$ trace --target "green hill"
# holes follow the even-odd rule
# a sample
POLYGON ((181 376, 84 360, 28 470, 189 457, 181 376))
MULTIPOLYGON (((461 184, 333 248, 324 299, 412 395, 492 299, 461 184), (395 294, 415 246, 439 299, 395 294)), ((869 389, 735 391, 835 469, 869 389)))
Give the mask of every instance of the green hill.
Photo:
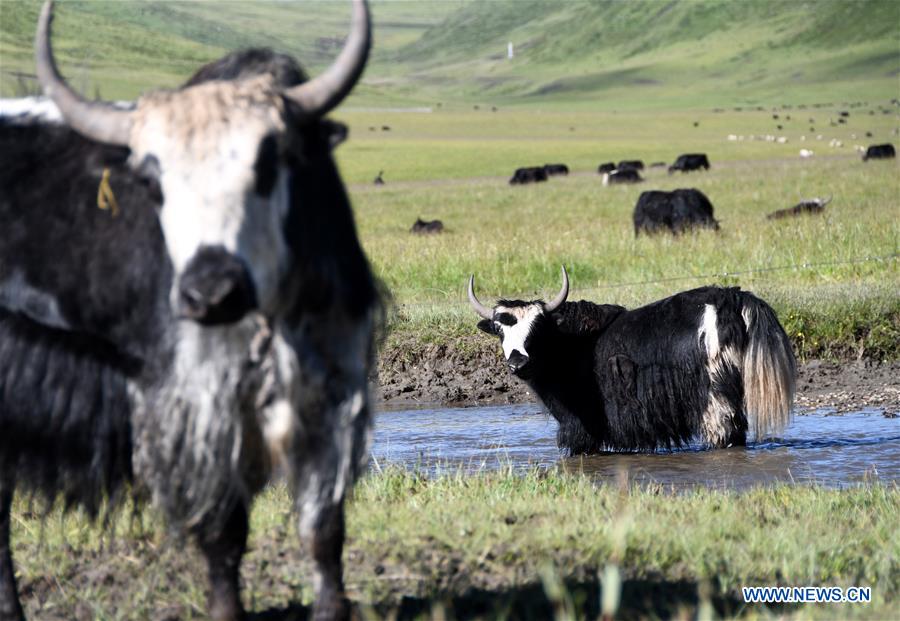
MULTIPOLYGON (((688 107, 745 103, 809 102, 900 97, 900 3, 896 0, 442 0, 407 1, 373 0, 376 48, 363 85, 353 99, 359 105, 423 105, 436 101, 461 102, 487 101, 505 105, 561 103, 611 109, 618 107, 688 107), (506 59, 507 41, 515 44, 515 58, 506 59)), ((200 64, 241 46, 266 45, 293 53, 315 72, 330 61, 346 31, 349 10, 346 2, 166 2, 91 1, 60 2, 56 27, 62 68, 78 85, 109 97, 132 97, 147 86, 175 85, 200 64)), ((28 86, 27 74, 33 72, 31 46, 39 3, 35 0, 3 0, 0 8, 0 94, 11 96, 28 86)))
POLYGON ((625 103, 649 106, 696 102, 781 101, 781 97, 822 101, 823 97, 897 96, 900 92, 900 3, 895 0, 818 0, 814 1, 748 0, 725 2, 718 0, 620 0, 549 2, 543 0, 479 1, 469 4, 423 34, 421 38, 397 51, 395 75, 412 69, 413 75, 431 84, 441 84, 447 91, 510 101, 565 99, 615 106, 625 103), (513 43, 517 52, 512 60, 506 58, 506 41, 513 43))

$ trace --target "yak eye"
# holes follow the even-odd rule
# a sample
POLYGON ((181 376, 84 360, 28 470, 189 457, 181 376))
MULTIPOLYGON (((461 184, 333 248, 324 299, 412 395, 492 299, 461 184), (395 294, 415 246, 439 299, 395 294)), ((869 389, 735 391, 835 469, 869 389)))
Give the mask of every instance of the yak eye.
POLYGON ((264 197, 268 197, 273 190, 277 179, 279 158, 278 140, 274 134, 269 134, 262 140, 260 144, 256 161, 254 165, 254 170, 256 178, 255 190, 258 195, 264 197))
POLYGON ((140 183, 146 187, 150 195, 151 200, 157 203, 157 208, 163 204, 163 196, 160 182, 161 172, 161 166, 158 158, 153 155, 146 155, 137 168, 136 171, 140 183))
POLYGON ((497 322, 503 325, 510 326, 516 325, 517 321, 513 315, 509 313, 499 313, 496 318, 497 322))

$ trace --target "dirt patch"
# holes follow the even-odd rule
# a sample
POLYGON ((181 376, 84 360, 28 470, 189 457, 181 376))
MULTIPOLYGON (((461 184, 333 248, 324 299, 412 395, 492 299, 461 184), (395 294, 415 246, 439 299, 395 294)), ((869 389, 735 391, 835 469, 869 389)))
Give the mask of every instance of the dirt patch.
MULTIPOLYGON (((446 343, 432 344, 417 343, 413 337, 391 339, 382 352, 378 366, 380 389, 381 409, 397 409, 428 405, 459 407, 532 402, 536 399, 525 384, 511 375, 506 369, 495 340, 474 335, 446 343)), ((813 360, 800 364, 796 404, 800 411, 829 408, 841 413, 870 408, 882 409, 889 415, 900 415, 900 360, 883 363, 865 360, 844 362, 813 360)))

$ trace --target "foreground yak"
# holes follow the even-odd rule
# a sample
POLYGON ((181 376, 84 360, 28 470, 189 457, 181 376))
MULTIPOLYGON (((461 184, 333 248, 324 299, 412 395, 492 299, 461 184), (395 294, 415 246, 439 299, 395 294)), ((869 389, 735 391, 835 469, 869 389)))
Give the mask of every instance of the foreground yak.
POLYGON ((757 439, 780 430, 789 422, 795 383, 795 361, 788 338, 772 310, 764 301, 737 288, 705 287, 687 291, 634 310, 582 301, 567 303, 568 277, 563 267, 563 288, 551 302, 501 300, 491 309, 480 303, 474 293, 474 276, 469 279, 468 298, 480 318, 479 329, 499 337, 509 371, 529 385, 558 422, 557 446, 571 455, 614 450, 648 450, 677 447, 698 437, 713 447, 745 445, 749 419, 757 439))
POLYGON ((370 47, 370 19, 365 0, 355 0, 350 34, 338 59, 322 76, 308 80, 293 59, 264 50, 239 51, 203 68, 181 90, 147 93, 130 110, 82 99, 58 74, 50 44, 51 3, 42 9, 36 42, 37 73, 46 94, 54 100, 66 124, 0 124, 0 394, 0 620, 21 619, 10 549, 10 509, 15 487, 82 505, 95 515, 106 497, 115 503, 130 485, 151 495, 175 526, 193 535, 209 567, 209 617, 219 620, 242 618, 238 569, 245 550, 251 501, 275 469, 286 473, 299 515, 298 525, 313 559, 316 619, 346 617, 341 561, 345 494, 365 464, 371 425, 368 379, 380 303, 374 280, 357 238, 350 205, 330 152, 344 132, 322 117, 348 94, 361 75, 370 47))

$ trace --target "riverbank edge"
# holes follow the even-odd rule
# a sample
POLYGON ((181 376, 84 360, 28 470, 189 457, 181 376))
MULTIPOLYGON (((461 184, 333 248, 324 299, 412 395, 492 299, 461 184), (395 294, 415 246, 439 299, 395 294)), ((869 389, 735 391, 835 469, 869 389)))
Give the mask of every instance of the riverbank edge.
MULTIPOLYGON (((388 338, 379 352, 377 363, 377 383, 373 390, 379 409, 403 409, 429 406, 452 407, 470 407, 533 402, 537 400, 525 383, 512 376, 504 366, 498 342, 481 335, 461 336, 439 343, 422 341, 414 334, 395 333, 388 338)), ((900 360, 879 361, 867 358, 849 358, 841 360, 810 359, 799 361, 796 406, 798 412, 826 408, 838 413, 878 408, 889 415, 900 415, 900 360)))

